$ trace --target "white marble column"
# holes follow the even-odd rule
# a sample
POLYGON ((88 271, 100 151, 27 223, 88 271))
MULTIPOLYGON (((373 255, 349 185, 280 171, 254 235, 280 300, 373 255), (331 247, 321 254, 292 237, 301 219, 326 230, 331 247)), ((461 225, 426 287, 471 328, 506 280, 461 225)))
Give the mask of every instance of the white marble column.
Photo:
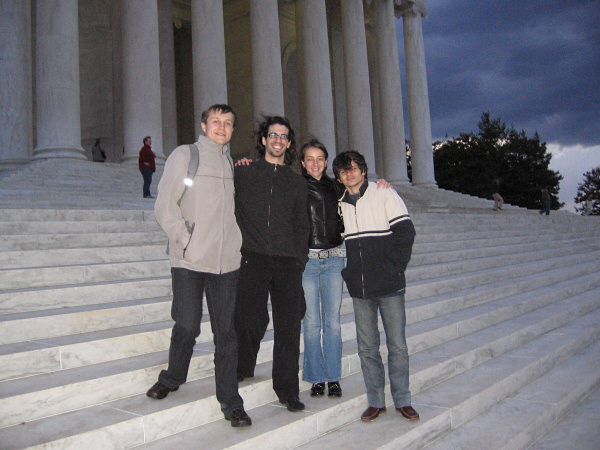
POLYGON ((158 15, 157 0, 128 0, 122 2, 123 88, 124 148, 123 162, 132 163, 137 163, 139 151, 143 145, 144 136, 152 136, 152 149, 156 156, 156 163, 164 162, 165 158, 162 149, 162 124, 158 26, 158 15))
POLYGON ((379 0, 374 3, 376 18, 375 22, 377 50, 377 61, 379 81, 379 93, 383 168, 384 166, 383 177, 391 183, 409 183, 406 158, 405 139, 401 83, 395 18, 394 11, 394 0, 379 0))
POLYGON ((202 134, 201 123, 201 115, 204 110, 214 104, 227 104, 227 83, 223 13, 223 5, 222 0, 192 0, 191 6, 192 18, 192 41, 193 57, 194 91, 195 136, 202 134))
POLYGON ((59 158, 67 158, 86 159, 81 143, 80 110, 78 8, 78 0, 46 0, 36 2, 36 111, 37 145, 32 159, 59 158))
POLYGON ((330 156, 328 163, 330 168, 336 151, 335 140, 335 128, 329 47, 328 31, 325 0, 304 0, 299 3, 301 18, 301 35, 300 42, 303 61, 305 94, 306 98, 306 107, 305 116, 307 132, 321 141, 327 149, 330 156))
POLYGON ((279 29, 278 4, 277 0, 250 0, 251 43, 252 53, 252 63, 254 118, 259 121, 262 114, 271 115, 285 115, 284 104, 282 68, 281 63, 281 49, 279 29))
POLYGON ((426 14, 423 3, 419 3, 402 12, 403 21, 405 53, 407 77, 407 89, 412 172, 412 183, 416 186, 437 186, 434 170, 428 90, 422 26, 422 17, 426 14))
POLYGON ((32 136, 31 53, 30 33, 31 25, 30 0, 0 0, 0 46, 3 50, 0 60, 0 99, 0 162, 0 166, 4 167, 22 164, 29 162, 31 158, 32 136))
POLYGON ((174 47, 173 25, 172 14, 172 0, 158 0, 160 60, 161 94, 162 128, 163 136, 163 152, 167 157, 173 149, 177 146, 177 121, 176 98, 176 89, 174 47))
POLYGON ((348 150, 355 150, 363 154, 368 165, 370 178, 375 179, 375 161, 370 89, 364 14, 362 0, 343 0, 341 4, 341 13, 344 50, 344 59, 348 132, 348 150))

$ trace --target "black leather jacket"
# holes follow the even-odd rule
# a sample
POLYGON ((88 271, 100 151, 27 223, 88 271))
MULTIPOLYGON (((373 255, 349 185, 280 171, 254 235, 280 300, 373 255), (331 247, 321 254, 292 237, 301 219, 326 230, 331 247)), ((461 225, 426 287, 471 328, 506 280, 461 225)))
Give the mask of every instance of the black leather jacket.
POLYGON ((343 221, 338 212, 338 196, 341 196, 341 189, 339 189, 336 182, 323 173, 321 180, 317 180, 306 173, 304 173, 308 186, 308 200, 307 202, 310 226, 309 248, 314 249, 330 249, 338 246, 343 242, 342 234, 344 230, 343 221))

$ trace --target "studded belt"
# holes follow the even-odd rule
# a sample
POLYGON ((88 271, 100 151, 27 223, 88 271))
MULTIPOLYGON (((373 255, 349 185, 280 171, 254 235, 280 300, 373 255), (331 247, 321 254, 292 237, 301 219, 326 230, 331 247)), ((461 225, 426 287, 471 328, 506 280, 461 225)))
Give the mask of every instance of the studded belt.
POLYGON ((317 250, 309 249, 308 257, 311 259, 326 259, 333 256, 342 257, 346 257, 346 251, 343 246, 339 246, 331 249, 321 250, 317 250))

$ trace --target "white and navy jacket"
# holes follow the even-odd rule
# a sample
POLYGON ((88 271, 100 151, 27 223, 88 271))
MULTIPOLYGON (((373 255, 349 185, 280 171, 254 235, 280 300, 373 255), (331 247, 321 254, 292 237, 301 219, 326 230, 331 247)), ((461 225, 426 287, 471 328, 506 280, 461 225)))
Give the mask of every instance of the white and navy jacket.
POLYGON ((415 230, 404 203, 394 189, 377 189, 375 183, 365 181, 359 190, 359 197, 355 206, 348 202, 349 194, 347 190, 340 200, 345 229, 345 240, 347 255, 347 267, 341 272, 351 297, 369 299, 389 296, 406 288, 405 271, 410 258, 415 235, 415 230))

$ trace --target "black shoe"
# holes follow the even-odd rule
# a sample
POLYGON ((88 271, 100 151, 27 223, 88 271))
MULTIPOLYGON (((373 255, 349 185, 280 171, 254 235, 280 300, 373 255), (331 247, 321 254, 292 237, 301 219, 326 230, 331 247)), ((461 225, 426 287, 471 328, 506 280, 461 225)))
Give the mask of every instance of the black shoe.
POLYGON ((231 427, 245 427, 253 425, 251 419, 247 414, 243 408, 240 408, 233 411, 227 416, 225 416, 225 419, 231 422, 231 427))
POLYGON ((330 397, 334 396, 335 397, 342 397, 342 390, 340 385, 338 381, 334 382, 329 382, 328 385, 328 396, 330 397))
POLYGON ((177 391, 179 387, 170 388, 160 382, 156 382, 147 392, 146 395, 151 398, 159 400, 165 398, 170 392, 177 391))
POLYGON ((154 196, 150 195, 145 195, 142 197, 147 198, 154 198, 154 196))
POLYGON ((322 383, 316 383, 312 385, 311 389, 311 393, 310 395, 314 397, 317 396, 323 396, 325 392, 325 384, 324 382, 322 383))
POLYGON ((289 411, 294 412, 296 412, 301 411, 305 409, 305 405, 301 402, 297 396, 293 396, 284 401, 280 399, 280 403, 285 405, 289 411))
POLYGON ((252 378, 254 377, 253 373, 252 375, 247 375, 237 374, 237 379, 238 383, 243 381, 247 378, 252 378))

